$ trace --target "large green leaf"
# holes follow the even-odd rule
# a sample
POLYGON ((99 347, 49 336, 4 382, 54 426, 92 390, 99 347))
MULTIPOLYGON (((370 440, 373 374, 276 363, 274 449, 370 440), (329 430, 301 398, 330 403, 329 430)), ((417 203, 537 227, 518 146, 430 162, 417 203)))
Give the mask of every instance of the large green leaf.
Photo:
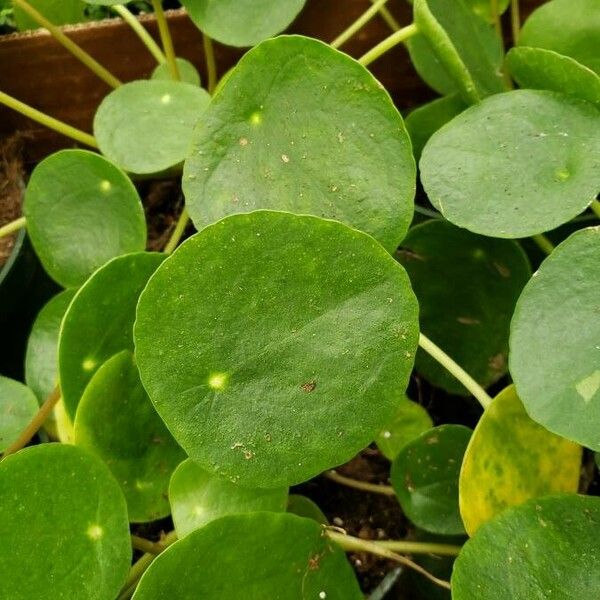
MULTIPOLYGON (((506 374, 507 369, 510 320, 520 293, 531 276, 531 270, 526 255, 517 243, 511 240, 493 239, 471 233, 440 219, 426 222, 411 229, 396 255, 407 271, 419 302, 421 331, 446 351, 472 376, 485 388, 506 374)), ((467 390, 435 360, 421 350, 417 354, 416 369, 435 385, 455 394, 468 394, 467 390)))
POLYGON ((181 0, 193 22, 205 33, 219 42, 233 46, 253 46, 266 39, 272 37, 287 28, 298 14, 307 0, 181 0))
MULTIPOLYGON (((85 3, 80 0, 28 0, 29 4, 55 25, 61 25, 77 23, 81 22, 85 20, 85 3)), ((16 4, 13 7, 15 21, 19 30, 32 30, 41 27, 29 14, 16 4)))
POLYGON ((441 425, 425 432, 404 446, 392 463, 390 479, 404 513, 415 525, 429 532, 447 535, 456 535, 464 533, 464 527, 459 513, 458 496, 458 485, 460 465, 472 431, 461 425, 441 425))
POLYGON ((598 318, 600 291, 600 227, 593 227, 576 232, 559 245, 545 261, 523 291, 516 308, 511 327, 510 346, 510 369, 520 397, 529 415, 551 431, 596 450, 600 450, 600 356, 600 322, 598 318))
POLYGON ((43 444, 28 448, 8 457, 0 463, 0 597, 9 600, 31 600, 40 598, 91 600, 114 600, 125 581, 130 565, 131 551, 126 505, 117 483, 102 463, 76 447, 62 444, 43 444))
POLYGON ((581 462, 581 447, 544 429, 529 417, 516 393, 513 385, 502 391, 486 409, 474 431, 464 456, 459 482, 459 505, 466 531, 471 535, 484 523, 509 506, 520 504, 527 500, 557 492, 576 492, 578 488, 581 462))
POLYGON ((216 95, 195 131, 193 151, 185 164, 183 184, 187 207, 198 230, 230 213, 248 212, 258 208, 284 210, 336 219, 371 234, 392 252, 404 236, 412 218, 415 187, 415 166, 409 138, 401 117, 386 92, 368 71, 351 58, 316 40, 297 36, 287 36, 264 42, 245 55, 216 95))
POLYGON ((135 253, 114 259, 93 274, 75 296, 65 315, 60 333, 58 353, 59 357, 59 372, 64 403, 69 417, 74 419, 78 403, 87 385, 98 368, 113 355, 125 349, 133 350, 132 330, 138 298, 148 279, 165 257, 159 253, 135 253))
POLYGON ((38 403, 35 395, 30 388, 18 381, 6 377, 0 376, 0 452, 4 451, 11 444, 16 441, 20 433, 29 423, 38 411, 38 403))
POLYGON ((452 578, 452 600, 549 600, 591 599, 596 597, 600 588, 600 572, 597 567, 600 557, 600 498, 573 495, 562 495, 535 499, 507 510, 481 527, 473 538, 467 542, 455 563, 452 578))
POLYGON ((105 362, 93 376, 86 389, 77 408, 74 426, 74 443, 105 461, 121 486, 128 505, 129 520, 133 522, 153 521, 166 516, 171 512, 167 496, 170 477, 177 466, 185 457, 157 414, 140 381, 138 371, 130 351, 124 350, 105 362))
POLYGON ((524 237, 550 230, 568 221, 586 208, 600 191, 600 113, 594 106, 579 99, 549 91, 516 90, 488 98, 459 115, 433 135, 423 150, 420 165, 422 183, 431 202, 454 224, 484 235, 508 238, 524 237))
POLYGON ((418 337, 417 305, 404 269, 371 237, 333 221, 268 211, 231 216, 191 237, 159 268, 140 297, 135 328, 136 355, 143 383, 161 416, 185 451, 205 469, 250 487, 281 487, 303 481, 347 460, 373 440, 398 406, 408 381, 418 337))
POLYGON ((208 93, 200 87, 188 83, 156 79, 130 82, 119 87, 106 96, 98 108, 94 120, 94 133, 103 154, 127 171, 138 174, 150 174, 163 171, 181 164, 188 153, 194 126, 202 116, 210 100, 208 93))
POLYGON ((600 76, 592 70, 570 57, 546 49, 527 47, 517 47, 511 49, 506 58, 506 64, 513 78, 524 88, 553 90, 578 97, 600 106, 600 76))
POLYGON ((600 74, 600 54, 598 50, 598 41, 600 37, 600 5, 597 0, 554 0, 545 3, 534 11, 526 21, 519 36, 519 45, 538 47, 548 49, 573 58, 596 72, 600 74))
POLYGON ((23 211, 27 221, 27 229, 33 245, 45 269, 54 280, 66 287, 76 287, 82 284, 93 271, 115 256, 143 250, 146 242, 146 227, 143 209, 137 191, 127 176, 108 160, 92 152, 80 150, 64 150, 48 157, 34 169, 26 190, 23 211))
POLYGON ((25 362, 25 379, 28 386, 34 391, 41 405, 54 390, 58 382, 58 361, 57 352, 60 326, 64 315, 77 290, 71 289, 62 291, 52 298, 42 309, 37 316, 28 338, 25 362))
POLYGON ((321 526, 314 521, 286 513, 258 513, 229 516, 213 522, 177 542, 158 557, 144 575, 134 595, 134 600, 163 600, 170 597, 179 600, 262 600, 270 598, 279 598, 287 600, 362 600, 363 598, 351 568, 342 551, 324 535, 321 526))
POLYGON ((244 487, 209 473, 192 460, 186 459, 173 473, 169 487, 169 499, 171 506, 173 520, 177 534, 181 538, 193 531, 202 527, 210 522, 227 515, 251 512, 268 511, 280 512, 285 510, 288 496, 288 488, 257 489, 244 487))

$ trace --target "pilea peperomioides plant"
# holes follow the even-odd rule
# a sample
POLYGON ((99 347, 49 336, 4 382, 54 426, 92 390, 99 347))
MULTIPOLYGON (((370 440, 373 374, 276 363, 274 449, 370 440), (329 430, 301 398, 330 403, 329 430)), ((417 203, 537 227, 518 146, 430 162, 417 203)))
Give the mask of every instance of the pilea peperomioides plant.
MULTIPOLYGON (((47 274, 64 288, 42 309, 29 336, 24 383, 0 376, 0 598, 18 599, 349 600, 365 597, 344 552, 365 552, 414 570, 433 588, 405 587, 402 597, 507 600, 594 598, 600 594, 600 500, 585 494, 595 474, 590 451, 600 451, 600 228, 594 223, 600 215, 600 4, 595 0, 549 0, 533 13, 520 32, 518 0, 413 0, 414 19, 356 60, 338 49, 375 16, 396 24, 383 0, 366 1, 365 13, 333 41, 281 34, 303 8, 304 0, 183 0, 191 18, 203 33, 208 77, 206 91, 193 65, 176 57, 162 5, 153 0, 162 49, 126 8, 109 0, 87 0, 111 8, 132 26, 159 62, 148 80, 121 83, 55 26, 84 15, 80 1, 13 0, 16 18, 43 26, 113 88, 98 107, 91 136, 0 93, 1 102, 93 149, 63 149, 36 165, 24 193, 23 216, 0 227, 0 237, 24 227, 47 274), (309 498, 289 490, 312 479, 393 498, 406 518, 407 536, 394 540, 353 536, 309 498), (416 71, 441 96, 404 118, 367 66, 400 43, 406 43, 416 71), (149 252, 139 179, 180 178, 186 205, 161 252, 149 252), (390 464, 388 485, 359 480, 334 470, 375 442, 390 464), (236 47, 251 47, 234 68, 218 79, 211 39, 236 47), (501 16, 510 6, 513 47, 505 53, 501 16), (443 395, 444 411, 422 401, 421 386, 443 395), (190 220, 197 231, 180 244, 190 220)), ((387 583, 371 596, 383 598, 387 583)))

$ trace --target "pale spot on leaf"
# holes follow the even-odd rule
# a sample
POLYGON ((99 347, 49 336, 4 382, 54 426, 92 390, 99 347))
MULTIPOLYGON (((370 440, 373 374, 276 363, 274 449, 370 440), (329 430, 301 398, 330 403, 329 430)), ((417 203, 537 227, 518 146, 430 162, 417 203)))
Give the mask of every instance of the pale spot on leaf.
POLYGON ((594 373, 578 382, 575 386, 578 393, 583 399, 587 403, 592 399, 600 387, 600 370, 596 370, 594 373))
POLYGON ((86 533, 89 538, 95 541, 99 540, 103 535, 104 533, 103 528, 96 524, 91 524, 88 528, 86 533))

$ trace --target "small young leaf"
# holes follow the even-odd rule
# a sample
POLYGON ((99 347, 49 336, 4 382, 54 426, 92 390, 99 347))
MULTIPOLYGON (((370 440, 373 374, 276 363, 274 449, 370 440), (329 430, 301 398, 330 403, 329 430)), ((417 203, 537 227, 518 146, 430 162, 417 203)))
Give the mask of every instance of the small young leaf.
POLYGON ((408 382, 418 338, 417 305, 404 269, 371 237, 331 220, 267 211, 230 216, 196 234, 177 249, 157 271, 140 297, 135 328, 136 357, 144 385, 162 418, 189 456, 210 472, 250 487, 281 487, 298 483, 345 461, 371 442, 396 410, 408 382))
POLYGON ((600 588, 600 572, 597 567, 600 556, 600 499, 572 494, 539 498, 505 511, 481 527, 473 538, 466 543, 455 563, 451 582, 453 600, 491 599, 496 600, 546 600, 550 598, 564 600, 595 598, 600 588))
POLYGON ((405 397, 400 403, 396 413, 379 434, 376 441, 378 447, 384 456, 390 460, 394 460, 402 448, 425 431, 429 430, 433 424, 431 419, 426 410, 420 405, 405 397))
MULTIPOLYGON (((200 74, 198 72, 195 66, 188 60, 181 58, 176 58, 179 72, 182 81, 194 85, 199 86, 201 82, 200 74)), ((171 80, 172 78, 171 72, 168 63, 158 64, 151 75, 151 80, 171 80)))
POLYGON ((506 64, 512 76, 522 88, 541 89, 557 91, 583 99, 600 106, 600 76, 590 69, 572 58, 546 49, 527 47, 517 47, 510 50, 506 58, 506 64))
POLYGON ((26 190, 23 211, 27 221, 28 232, 37 254, 45 269, 52 278, 65 287, 79 287, 93 271, 115 256, 143 250, 146 242, 146 229, 144 213, 137 191, 127 176, 108 160, 92 152, 80 150, 64 150, 51 155, 40 163, 34 170, 26 190))
MULTIPOLYGON (((80 0, 28 0, 29 4, 55 25, 63 25, 83 22, 85 19, 85 3, 80 0)), ((15 21, 20 31, 39 29, 40 25, 26 12, 17 4, 15 3, 13 7, 15 21)))
POLYGON ((130 566, 131 550, 126 504, 118 485, 106 466, 80 449, 66 444, 43 444, 22 450, 0 462, 0 598, 14 600, 29 600, 43 598, 94 600, 114 600, 125 581, 130 566))
POLYGON ((64 403, 69 418, 74 419, 78 403, 87 385, 98 368, 113 355, 125 349, 133 350, 132 330, 138 298, 148 279, 166 256, 156 253, 135 253, 114 259, 93 274, 75 296, 65 315, 59 337, 59 372, 64 403))
POLYGON ((292 494, 288 496, 287 511, 298 516, 312 519, 321 524, 326 525, 328 524, 328 520, 317 504, 307 497, 297 494, 292 494))
POLYGON ((513 386, 509 386, 500 393, 485 411, 474 431, 464 456, 459 482, 459 505, 466 531, 471 535, 484 523, 498 514, 507 507, 523 503, 527 500, 558 492, 576 492, 578 488, 581 462, 581 447, 548 431, 533 421, 527 414, 513 386))
POLYGON ((169 488, 169 499, 171 506, 173 520, 178 537, 181 538, 215 520, 226 515, 263 511, 281 512, 285 510, 288 496, 288 488, 260 489, 246 488, 208 473, 192 460, 188 459, 179 465, 172 476, 169 488))
POLYGON ((594 106, 584 101, 550 91, 518 90, 490 97, 459 115, 433 135, 425 147, 420 162, 421 180, 430 200, 452 223, 475 232, 494 237, 513 238, 530 236, 550 230, 568 221, 584 210, 600 191, 600 114, 594 106), (518 177, 515 169, 518 164, 518 177))
POLYGON ((553 432, 595 450, 600 450, 600 352, 599 348, 600 326, 597 309, 600 292, 600 226, 576 231, 554 250, 525 288, 517 304, 511 325, 510 348, 510 369, 519 395, 530 417, 553 432))
MULTIPOLYGON (((521 291, 531 276, 531 270, 527 257, 519 245, 515 241, 489 238, 471 233, 441 219, 434 219, 412 228, 395 256, 406 269, 419 302, 421 331, 451 355, 461 366, 483 386, 487 387, 506 373, 507 367, 510 320, 521 291)), ((415 366, 429 381, 451 393, 465 395, 467 390, 436 361, 424 352, 418 351, 415 366)))
POLYGON ((25 380, 27 384, 35 393, 40 404, 44 402, 54 390, 58 382, 58 360, 57 356, 59 332, 63 317, 76 291, 71 289, 62 291, 52 298, 42 309, 37 316, 28 339, 25 363, 25 380))
POLYGON ((414 524, 429 532, 447 535, 456 535, 464 533, 464 527, 460 516, 458 502, 458 482, 460 466, 472 431, 466 427, 459 425, 441 425, 425 432, 404 447, 393 462, 391 472, 391 481, 403 511, 414 524))
POLYGON ((2 452, 9 446, 16 441, 22 431, 29 423, 38 411, 38 403, 35 395, 30 388, 20 382, 14 380, 6 377, 0 376, 0 452, 2 452))
POLYGON ((350 566, 341 550, 323 534, 321 526, 312 520, 285 513, 260 512, 225 517, 213 522, 178 541, 156 558, 142 578, 132 600, 164 600, 171 597, 180 600, 263 600, 271 598, 293 599, 362 600, 363 596, 350 566))
POLYGON ((182 5, 186 8, 191 19, 202 31, 221 43, 237 47, 253 46, 266 39, 274 36, 288 27, 298 14, 307 0, 220 0, 216 2, 212 0, 181 0, 182 5))
POLYGON ((519 45, 545 48, 573 58, 596 72, 600 75, 600 55, 598 51, 598 41, 600 37, 600 5, 597 0, 553 0, 545 3, 534 11, 526 21, 519 36, 519 45))
POLYGON ((98 369, 87 386, 77 408, 74 426, 74 443, 105 461, 121 486, 128 505, 129 521, 134 522, 153 521, 168 515, 170 511, 167 495, 170 477, 177 466, 185 457, 157 414, 140 381, 138 371, 130 351, 124 350, 111 358, 98 369))
POLYGON ((400 115, 381 86, 367 70, 349 57, 316 40, 297 36, 286 36, 264 42, 247 53, 233 70, 205 113, 194 134, 193 152, 185 162, 183 185, 188 210, 198 230, 229 214, 269 208, 336 219, 371 234, 391 252, 404 237, 412 218, 416 171, 409 138, 400 115))
POLYGON ((102 152, 122 168, 136 174, 150 174, 163 171, 181 164, 188 153, 194 126, 202 116, 210 100, 210 96, 203 88, 187 83, 162 80, 142 80, 124 84, 107 95, 98 108, 94 120, 94 133, 102 152))

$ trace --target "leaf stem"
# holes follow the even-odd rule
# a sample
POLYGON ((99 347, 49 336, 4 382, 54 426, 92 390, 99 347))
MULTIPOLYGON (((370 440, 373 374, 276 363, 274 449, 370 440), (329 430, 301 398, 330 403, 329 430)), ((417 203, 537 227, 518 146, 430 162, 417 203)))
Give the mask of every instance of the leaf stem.
POLYGON ((0 228, 0 238, 7 236, 17 231, 22 228, 26 225, 26 217, 21 217, 16 219, 1 227, 0 228))
POLYGON ((379 540, 374 542, 378 545, 393 551, 409 554, 435 554, 441 556, 458 556, 461 550, 461 546, 457 546, 449 544, 445 544, 402 540, 379 540))
POLYGON ((496 32, 500 39, 503 45, 503 34, 499 7, 498 0, 490 0, 490 8, 494 25, 496 32))
POLYGON ((160 47, 134 14, 124 5, 115 5, 111 7, 131 28, 136 34, 159 64, 164 64, 167 62, 167 58, 160 47))
MULTIPOLYGON (((401 27, 397 20, 395 18, 385 5, 378 9, 382 17, 386 22, 392 31, 398 31, 401 27)), ((374 3, 378 0, 371 0, 372 3, 374 3)))
POLYGON ((595 215, 599 218, 600 218, 600 201, 594 199, 590 205, 590 208, 595 215))
POLYGON ((164 251, 167 254, 171 254, 175 250, 181 239, 185 231, 187 225, 189 221, 189 215, 185 207, 184 207, 181 213, 173 231, 170 238, 165 246, 164 251))
POLYGON ((338 48, 347 41, 373 18, 386 3, 389 0, 374 0, 371 6, 357 19, 345 30, 332 41, 330 45, 334 48, 338 48))
POLYGON ((86 145, 97 149, 98 145, 94 137, 80 130, 54 118, 0 91, 0 103, 49 128, 86 145))
POLYGON ((395 496, 395 491, 391 486, 374 484, 353 479, 341 475, 334 470, 330 470, 323 473, 325 477, 335 482, 358 490, 390 496, 395 496))
POLYGON ((520 33, 520 13, 519 0, 511 0, 511 26, 513 46, 517 44, 520 33))
POLYGON ((161 553, 164 548, 163 544, 159 541, 160 542, 153 542, 144 538, 140 537, 136 535, 131 535, 131 539, 133 548, 143 552, 149 554, 157 555, 161 553))
POLYGON ((15 442, 12 443, 4 452, 3 458, 18 451, 27 445, 42 426, 62 396, 58 385, 44 402, 34 417, 21 433, 15 442))
POLYGON ((367 66, 384 54, 399 44, 407 40, 418 32, 417 26, 413 23, 404 27, 393 33, 362 56, 357 61, 364 66, 367 66))
POLYGON ((181 78, 178 67, 172 39, 161 0, 152 0, 153 7, 158 26, 162 44, 167 63, 173 80, 180 82, 181 78))
POLYGON ((13 4, 18 6, 32 18, 40 26, 48 30, 53 37, 96 75, 111 87, 116 88, 120 86, 121 82, 91 56, 78 45, 65 35, 62 30, 51 22, 25 0, 13 0, 13 4))
POLYGON ((482 387, 458 364, 431 340, 422 333, 420 333, 419 340, 419 346, 459 381, 480 403, 485 410, 491 404, 492 399, 482 387))
POLYGON ((344 550, 348 552, 365 552, 388 559, 392 560, 410 568, 424 576, 437 585, 446 589, 450 589, 450 583, 434 576, 418 564, 407 558, 390 550, 389 548, 383 547, 379 543, 358 538, 340 533, 331 529, 325 529, 327 536, 344 550))
POLYGON ((217 71, 212 40, 209 36, 203 33, 202 35, 203 39, 203 44, 208 78, 207 89, 210 94, 214 93, 217 83, 217 71))
POLYGON ((555 247, 553 243, 543 234, 537 234, 531 238, 537 245, 546 255, 550 255, 553 251, 555 247))

